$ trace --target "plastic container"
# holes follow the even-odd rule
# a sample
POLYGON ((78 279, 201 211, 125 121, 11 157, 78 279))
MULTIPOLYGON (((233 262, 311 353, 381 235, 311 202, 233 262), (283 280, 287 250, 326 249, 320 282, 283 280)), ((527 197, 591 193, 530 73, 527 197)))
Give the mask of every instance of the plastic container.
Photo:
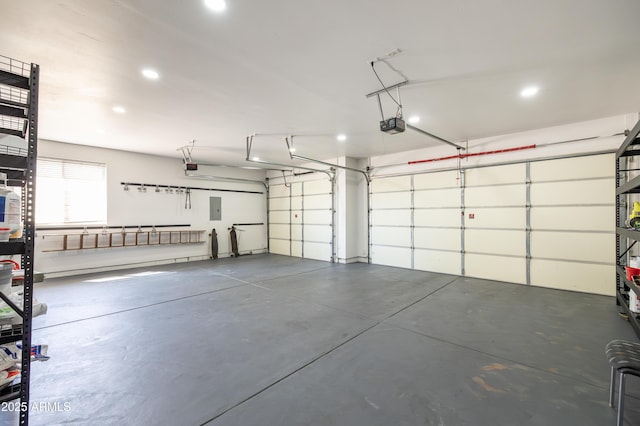
POLYGON ((636 276, 640 275, 640 268, 628 267, 629 266, 625 267, 626 275, 627 280, 632 281, 633 281, 633 276, 636 276))
POLYGON ((6 181, 7 177, 6 173, 0 173, 0 227, 5 228, 9 228, 9 234, 15 233, 21 229, 21 201, 20 196, 6 187, 6 181))
POLYGON ((11 229, 9 228, 3 227, 5 228, 0 228, 0 241, 9 241, 11 234, 11 229))

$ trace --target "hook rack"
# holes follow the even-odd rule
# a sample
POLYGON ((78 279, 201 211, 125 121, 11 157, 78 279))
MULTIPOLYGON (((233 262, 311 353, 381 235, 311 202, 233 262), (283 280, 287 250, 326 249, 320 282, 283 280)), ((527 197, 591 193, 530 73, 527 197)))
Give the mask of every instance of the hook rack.
POLYGON ((173 193, 175 188, 176 193, 181 194, 195 190, 207 191, 228 192, 236 193, 259 194, 265 194, 261 191, 237 190, 232 189, 210 188, 197 187, 181 186, 174 186, 158 184, 137 183, 127 182, 121 182, 120 184, 122 185, 124 190, 128 191, 130 187, 136 186, 140 192, 146 192, 146 187, 153 187, 157 188, 155 192, 160 192, 160 188, 164 188, 166 193, 173 193))

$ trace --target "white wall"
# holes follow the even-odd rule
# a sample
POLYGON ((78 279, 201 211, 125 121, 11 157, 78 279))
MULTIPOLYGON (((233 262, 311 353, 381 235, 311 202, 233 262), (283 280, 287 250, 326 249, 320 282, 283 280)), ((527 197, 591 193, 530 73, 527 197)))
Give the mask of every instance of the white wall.
POLYGON ((266 237, 266 189, 260 182, 236 182, 207 180, 204 175, 265 181, 264 171, 200 166, 197 172, 202 178, 186 177, 183 170, 182 160, 148 155, 41 140, 38 147, 38 157, 53 158, 103 163, 107 166, 107 226, 190 224, 190 229, 208 231, 203 234, 204 244, 110 248, 55 252, 41 252, 58 244, 47 234, 62 234, 62 231, 37 231, 35 269, 51 276, 144 264, 166 263, 209 258, 209 233, 214 227, 218 234, 220 257, 229 256, 230 248, 227 228, 236 223, 265 223, 265 225, 241 227, 238 233, 240 253, 264 252, 267 246, 266 237), (185 209, 185 195, 158 193, 152 188, 141 194, 134 186, 124 192, 121 182, 238 190, 258 192, 262 194, 193 190, 191 194, 191 209, 185 209), (222 197, 222 221, 209 221, 209 197, 222 197))
MULTIPOLYGON (((364 245, 366 249, 366 234, 367 230, 366 221, 361 219, 366 217, 366 210, 362 210, 366 202, 366 196, 363 200, 363 185, 366 192, 366 180, 363 174, 356 172, 337 168, 336 176, 337 184, 337 251, 337 263, 367 262, 366 250, 363 254, 363 247, 362 240, 364 235, 364 245)), ((364 170, 365 165, 359 159, 348 157, 337 158, 336 164, 360 170, 364 170)))

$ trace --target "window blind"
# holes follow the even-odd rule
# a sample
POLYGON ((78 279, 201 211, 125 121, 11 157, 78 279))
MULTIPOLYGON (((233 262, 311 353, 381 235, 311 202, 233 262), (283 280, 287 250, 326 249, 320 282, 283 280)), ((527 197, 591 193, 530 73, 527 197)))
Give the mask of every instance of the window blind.
POLYGON ((36 193, 36 224, 41 225, 92 224, 105 224, 107 220, 107 201, 106 168, 104 164, 42 158, 38 159, 37 166, 36 193))

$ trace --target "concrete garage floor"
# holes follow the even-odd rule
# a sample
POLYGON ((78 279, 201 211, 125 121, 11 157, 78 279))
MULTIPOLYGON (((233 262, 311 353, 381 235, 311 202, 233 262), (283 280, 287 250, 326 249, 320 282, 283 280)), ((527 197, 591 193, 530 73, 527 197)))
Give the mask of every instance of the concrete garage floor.
MULTIPOLYGON (((36 404, 49 403, 49 409, 31 410, 32 425, 78 424, 83 425, 367 425, 615 425, 615 410, 607 407, 609 368, 603 352, 606 342, 616 338, 637 341, 631 327, 620 318, 613 298, 364 264, 339 265, 274 255, 257 255, 47 280, 36 287, 36 297, 50 306, 48 315, 34 319, 34 343, 48 343, 51 361, 32 364, 31 398, 36 404)), ((640 424, 640 378, 629 378, 625 424, 640 424)), ((16 413, 0 412, 0 422, 17 425, 16 413)))

